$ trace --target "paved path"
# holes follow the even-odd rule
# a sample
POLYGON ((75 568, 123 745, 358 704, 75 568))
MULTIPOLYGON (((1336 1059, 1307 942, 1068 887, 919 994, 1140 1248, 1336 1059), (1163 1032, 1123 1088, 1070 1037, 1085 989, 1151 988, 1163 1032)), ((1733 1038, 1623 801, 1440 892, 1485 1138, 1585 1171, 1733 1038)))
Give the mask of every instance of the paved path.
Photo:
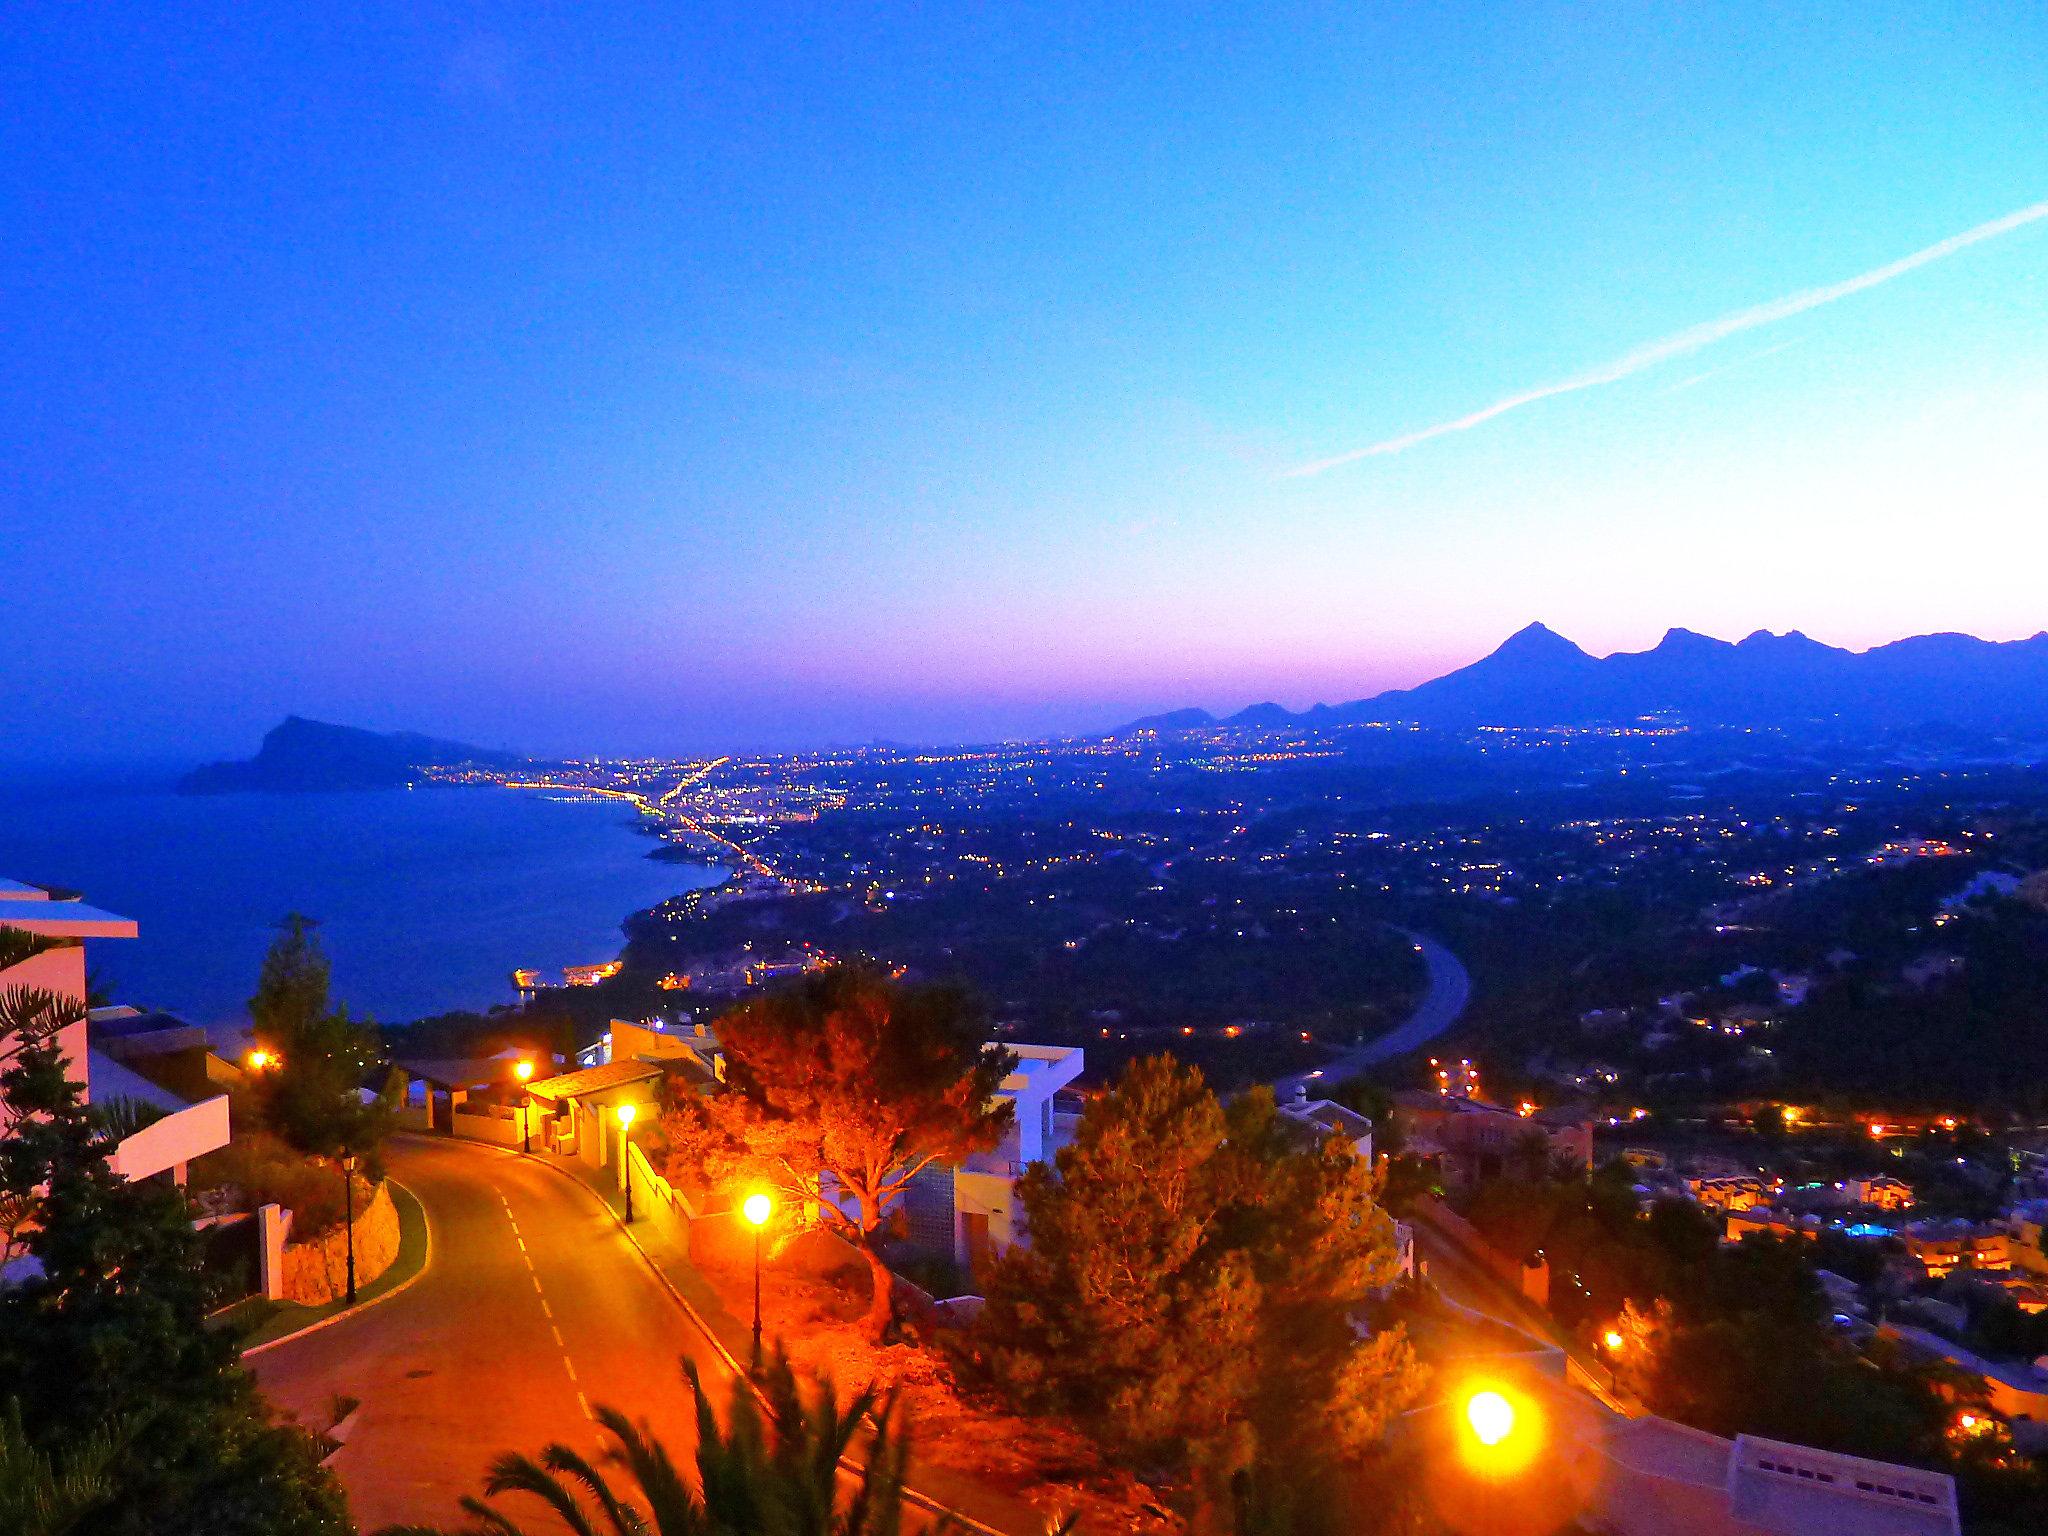
POLYGON ((361 1399, 361 1417, 334 1463, 363 1532, 401 1521, 457 1522, 457 1495, 477 1492, 489 1460, 507 1448, 533 1452, 552 1439, 593 1451, 601 1442, 584 1409, 593 1399, 651 1419, 679 1453, 689 1450, 694 1409, 677 1362, 687 1352, 714 1384, 727 1379, 715 1352, 687 1322, 605 1210, 556 1172, 491 1148, 413 1138, 393 1138, 387 1153, 391 1171, 418 1195, 428 1214, 433 1252, 427 1273, 407 1291, 359 1315, 265 1351, 248 1361, 266 1393, 308 1423, 323 1424, 336 1393, 361 1399))
POLYGON ((1294 1074, 1274 1082, 1275 1097, 1285 1104, 1299 1087, 1308 1087, 1313 1098, 1316 1084, 1331 1086, 1384 1061, 1417 1049, 1450 1028, 1462 1014, 1470 998, 1470 976, 1456 955, 1432 938, 1404 928, 1393 927, 1412 942, 1427 966, 1427 983, 1423 997, 1403 1023, 1373 1039, 1343 1053, 1313 1074, 1294 1074))

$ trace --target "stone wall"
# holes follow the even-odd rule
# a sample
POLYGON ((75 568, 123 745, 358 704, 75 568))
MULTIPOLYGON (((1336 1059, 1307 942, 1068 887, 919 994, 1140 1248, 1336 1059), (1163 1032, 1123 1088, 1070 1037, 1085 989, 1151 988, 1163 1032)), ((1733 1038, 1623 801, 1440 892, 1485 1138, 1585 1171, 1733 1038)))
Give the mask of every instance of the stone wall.
MULTIPOLYGON (((346 1294, 348 1233, 339 1225, 313 1241, 287 1243, 282 1250, 283 1299, 315 1307, 339 1299, 346 1294)), ((397 1256, 400 1239, 399 1220, 387 1186, 380 1184, 366 1207, 358 1213, 354 1228, 356 1278, 359 1289, 383 1274, 397 1256)))

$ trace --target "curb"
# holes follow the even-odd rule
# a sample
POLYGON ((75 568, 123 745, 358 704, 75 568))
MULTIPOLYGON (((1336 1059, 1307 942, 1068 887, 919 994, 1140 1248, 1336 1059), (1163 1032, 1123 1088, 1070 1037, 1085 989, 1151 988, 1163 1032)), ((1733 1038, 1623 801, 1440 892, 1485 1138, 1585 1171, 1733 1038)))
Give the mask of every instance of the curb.
POLYGON ((351 1319, 402 1294, 427 1274, 433 1259, 433 1231, 424 1201, 398 1180, 387 1175, 386 1181, 404 1192, 420 1211, 425 1238, 425 1249, 418 1270, 391 1288, 372 1298, 313 1322, 279 1338, 270 1340, 241 1351, 238 1358, 245 1360, 328 1327, 351 1319))
MULTIPOLYGON (((629 1224, 589 1184, 545 1157, 532 1157, 487 1143, 450 1135, 443 1138, 519 1160, 535 1162, 556 1174, 598 1205, 620 1230, 658 1284, 724 1363, 736 1382, 743 1383, 765 1409, 768 1405, 764 1394, 735 1354, 724 1343, 643 1246, 629 1224)), ((905 1501, 979 1536, 1013 1536, 927 1494, 907 1486, 901 1491, 905 1501)), ((841 1470, 857 1476, 865 1471, 864 1464, 844 1455, 837 1462, 841 1470)))

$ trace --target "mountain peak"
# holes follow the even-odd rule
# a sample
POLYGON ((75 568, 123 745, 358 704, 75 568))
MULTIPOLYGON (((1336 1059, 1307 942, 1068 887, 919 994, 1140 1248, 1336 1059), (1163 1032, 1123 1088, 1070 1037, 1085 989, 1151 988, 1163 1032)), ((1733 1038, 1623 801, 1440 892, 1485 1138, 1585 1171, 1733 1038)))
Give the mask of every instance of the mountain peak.
POLYGON ((1670 627, 1655 648, 1657 652, 1697 654, 1733 649, 1729 642, 1681 627, 1670 627))
POLYGON ((1540 622, 1532 622, 1512 635, 1497 648, 1488 659, 1504 658, 1528 661, 1571 658, 1585 660, 1591 659, 1583 649, 1540 622))

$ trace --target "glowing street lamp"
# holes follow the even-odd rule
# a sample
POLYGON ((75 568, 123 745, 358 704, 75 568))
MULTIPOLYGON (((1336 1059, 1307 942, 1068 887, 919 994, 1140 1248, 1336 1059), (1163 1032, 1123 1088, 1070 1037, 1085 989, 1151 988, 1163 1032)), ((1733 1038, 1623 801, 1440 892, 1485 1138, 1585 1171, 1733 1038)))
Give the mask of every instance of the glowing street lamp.
POLYGON ((1475 1393, 1467 1400, 1466 1419, 1474 1437, 1483 1447, 1492 1448, 1500 1446, 1514 1432, 1516 1415, 1513 1405, 1503 1394, 1489 1389, 1475 1393))
POLYGON ((636 1114, 636 1106, 631 1103, 620 1103, 615 1112, 620 1128, 620 1159, 626 1199, 624 1220, 629 1224, 634 1220, 631 1168, 629 1149, 630 1128, 636 1114))
POLYGON ((530 1155, 530 1097, 524 1092, 524 1087, 531 1078, 534 1068, 531 1060, 519 1060, 514 1067, 515 1076, 522 1086, 520 1113, 522 1136, 522 1152, 530 1155))
POLYGON ((742 1206, 743 1217, 754 1230, 754 1280, 751 1370, 756 1374, 760 1371, 762 1358, 761 1261, 762 1231, 773 1213, 773 1201, 766 1192, 756 1192, 745 1199, 742 1206))
POLYGON ((1610 1327, 1603 1333, 1601 1341, 1607 1354, 1610 1374, 1610 1390, 1618 1393, 1618 1373, 1617 1358, 1624 1348, 1626 1343, 1625 1336, 1617 1329, 1610 1327))
POLYGON ((1496 1480, 1521 1474, 1534 1462, 1543 1441, 1541 1415, 1533 1404, 1497 1385, 1476 1384, 1463 1395, 1460 1414, 1464 1459, 1469 1467, 1485 1479, 1496 1480))
POLYGON ((248 1066, 252 1071, 262 1072, 278 1064, 278 1056, 266 1049, 259 1047, 247 1052, 246 1061, 248 1066))

